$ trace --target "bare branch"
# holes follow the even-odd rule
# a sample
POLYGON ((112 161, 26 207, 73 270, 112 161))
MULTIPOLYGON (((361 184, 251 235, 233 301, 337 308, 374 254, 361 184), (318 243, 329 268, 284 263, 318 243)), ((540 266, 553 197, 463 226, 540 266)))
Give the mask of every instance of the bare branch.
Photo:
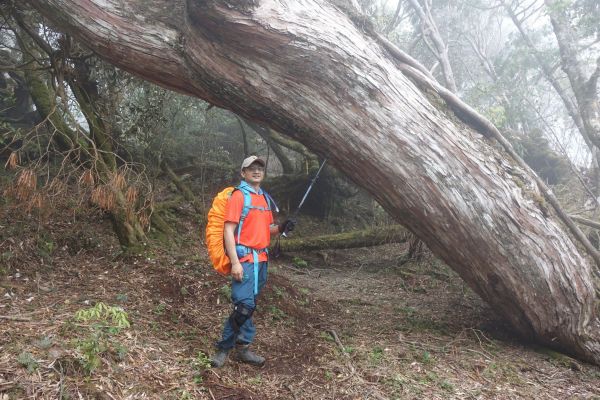
POLYGON ((15 9, 12 15, 20 28, 32 38, 38 47, 39 46, 48 56, 52 57, 54 51, 48 43, 43 39, 32 29, 26 24, 19 10, 15 9))
POLYGON ((389 33, 396 27, 399 21, 399 15, 402 8, 403 0, 398 0, 397 6, 393 16, 392 18, 385 29, 384 28, 384 33, 388 34, 389 33))
POLYGON ((600 57, 598 57, 596 61, 596 67, 594 71, 586 83, 587 90, 591 93, 595 92, 597 89, 597 83, 600 76, 600 57))
POLYGON ((600 230, 600 222, 595 221, 591 220, 578 216, 574 215, 570 215, 570 219, 571 217, 575 222, 600 230))

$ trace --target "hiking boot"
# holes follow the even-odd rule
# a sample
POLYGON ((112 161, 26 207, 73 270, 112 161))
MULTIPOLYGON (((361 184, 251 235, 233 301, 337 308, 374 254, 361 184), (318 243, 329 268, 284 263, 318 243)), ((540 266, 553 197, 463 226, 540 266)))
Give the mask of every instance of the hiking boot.
POLYGON ((211 361, 211 366, 215 368, 219 368, 223 366, 231 349, 218 349, 218 350, 211 358, 210 363, 211 361))
POLYGON ((265 363, 265 358, 258 355, 253 352, 249 349, 249 345, 243 345, 237 344, 233 357, 235 360, 257 366, 261 366, 265 363))

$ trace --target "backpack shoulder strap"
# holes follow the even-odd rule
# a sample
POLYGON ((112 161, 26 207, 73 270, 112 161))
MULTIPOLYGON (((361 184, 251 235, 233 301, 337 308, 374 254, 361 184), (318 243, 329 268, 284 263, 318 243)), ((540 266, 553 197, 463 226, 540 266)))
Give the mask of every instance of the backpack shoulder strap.
POLYGON ((237 229, 237 243, 241 242, 240 241, 240 237, 244 221, 252 207, 251 200, 251 195, 247 188, 242 185, 235 188, 242 193, 244 201, 240 218, 237 229))
POLYGON ((267 210, 273 210, 278 213, 279 213, 279 209, 277 205, 273 199, 267 192, 263 190, 263 194, 267 203, 268 206, 267 210))
POLYGON ((270 195, 266 191, 262 190, 262 193, 265 199, 267 204, 266 208, 259 206, 253 206, 251 194, 253 191, 246 182, 242 181, 235 189, 241 191, 244 197, 244 202, 240 219, 237 229, 237 242, 239 245, 243 223, 248 214, 251 209, 257 209, 261 211, 270 211, 274 206, 275 212, 280 212, 276 204, 270 195))

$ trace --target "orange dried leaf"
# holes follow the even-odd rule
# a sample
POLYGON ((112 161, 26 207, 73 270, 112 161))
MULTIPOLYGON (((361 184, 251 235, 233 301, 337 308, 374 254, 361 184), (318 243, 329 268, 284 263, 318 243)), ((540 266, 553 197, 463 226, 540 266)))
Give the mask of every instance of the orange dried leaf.
POLYGON ((126 182, 125 177, 123 173, 115 173, 112 178, 112 179, 111 183, 113 187, 119 190, 123 190, 126 186, 126 182))
POLYGON ((84 171, 79 180, 80 184, 82 184, 86 186, 93 186, 95 182, 94 176, 91 170, 89 169, 88 169, 84 171))
POLYGON ((96 187, 92 190, 91 197, 91 202, 94 204, 99 205, 99 200, 101 189, 102 191, 101 187, 96 187))
POLYGON ((9 157, 5 165, 5 168, 11 170, 16 168, 19 163, 19 156, 17 152, 12 152, 9 157))
POLYGON ((91 201, 95 204, 100 208, 108 211, 113 210, 115 202, 114 194, 111 189, 104 185, 103 186, 99 186, 93 189, 91 195, 91 201))
POLYGON ((28 169, 22 170, 17 179, 16 186, 16 195, 17 199, 22 200, 28 199, 37 187, 37 177, 32 169, 28 169))
POLYGON ((139 221, 143 229, 146 229, 149 225, 150 219, 148 215, 144 213, 139 217, 139 221))
POLYGON ((67 189, 67 185, 66 184, 63 180, 55 178, 50 183, 47 189, 49 193, 53 193, 57 194, 62 192, 66 190, 67 189))
POLYGON ((126 199, 128 204, 132 205, 136 202, 138 194, 138 190, 133 187, 129 187, 126 193, 126 199))
POLYGON ((127 208, 125 212, 126 216, 126 220, 130 222, 134 221, 135 215, 132 208, 128 207, 127 208))
POLYGON ((31 200, 31 203, 32 207, 39 209, 41 209, 43 205, 43 198, 42 194, 38 193, 37 193, 35 194, 34 194, 31 200))

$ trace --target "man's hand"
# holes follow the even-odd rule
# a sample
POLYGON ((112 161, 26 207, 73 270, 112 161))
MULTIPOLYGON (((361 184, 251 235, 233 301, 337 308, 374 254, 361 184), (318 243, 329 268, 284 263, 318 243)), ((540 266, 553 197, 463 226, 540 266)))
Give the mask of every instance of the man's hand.
POLYGON ((239 262, 235 264, 232 264, 231 273, 232 277, 237 281, 242 281, 243 277, 243 269, 242 265, 239 262))
POLYGON ((282 223, 278 226, 279 232, 283 234, 293 231, 296 224, 296 220, 294 219, 288 219, 282 223))

